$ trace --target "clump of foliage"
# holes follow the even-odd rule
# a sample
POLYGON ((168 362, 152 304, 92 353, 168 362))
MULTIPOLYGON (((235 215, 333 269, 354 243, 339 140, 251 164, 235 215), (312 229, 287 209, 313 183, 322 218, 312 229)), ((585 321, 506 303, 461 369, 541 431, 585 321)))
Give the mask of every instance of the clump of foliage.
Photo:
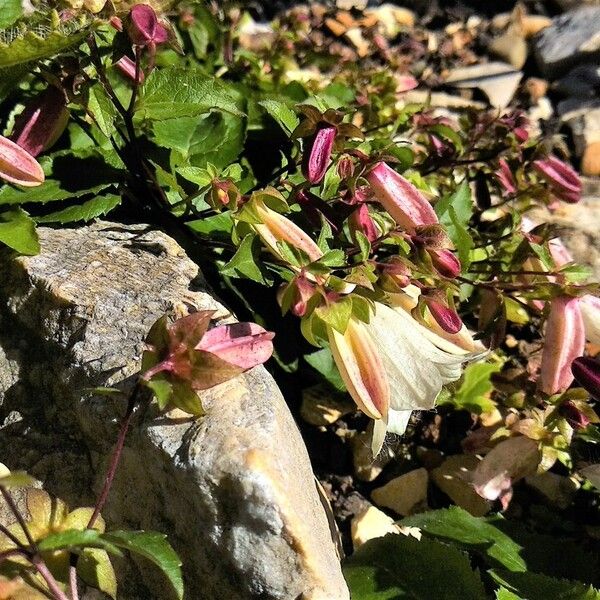
MULTIPOLYGON (((28 16, 13 2, 0 47, 0 67, 10 83, 0 88, 4 134, 0 139, 0 177, 9 182, 0 189, 0 242, 19 253, 39 253, 36 225, 84 223, 100 217, 149 223, 173 234, 200 263, 219 289, 259 322, 244 332, 207 330, 211 315, 195 314, 170 326, 163 319, 151 331, 139 385, 151 388, 161 408, 177 407, 199 417, 203 411, 197 392, 266 360, 272 351, 270 330, 289 331, 291 322, 302 335, 275 337, 274 371, 292 376, 315 371, 335 389, 349 392, 361 411, 373 420, 372 448, 377 455, 388 431, 404 434, 413 411, 434 408, 471 413, 473 426, 461 443, 466 452, 486 454, 470 477, 479 495, 508 508, 516 480, 557 465, 583 483, 578 457, 599 442, 594 398, 598 395, 598 363, 586 356, 586 342, 599 343, 598 284, 588 282, 589 270, 574 263, 552 227, 527 217, 532 210, 580 200, 581 185, 556 138, 532 138, 526 117, 517 109, 500 113, 466 109, 449 114, 405 101, 404 93, 418 82, 404 70, 410 61, 396 61, 385 53, 377 60, 356 62, 306 41, 312 15, 294 11, 273 26, 266 45, 248 15, 235 8, 183 2, 174 6, 41 4, 28 16)), ((73 538, 42 543, 73 553, 82 546, 105 550, 120 547, 115 537, 88 526, 73 538)), ((480 597, 483 588, 464 555, 453 550, 457 565, 474 575, 469 597, 480 597)), ((494 570, 490 579, 504 586, 497 597, 510 598, 522 588, 494 570)), ((445 555, 437 542, 427 542, 417 552, 445 555)), ((386 538, 384 544, 415 546, 415 541, 386 538)), ((597 485, 597 474, 588 468, 585 474, 597 485)))

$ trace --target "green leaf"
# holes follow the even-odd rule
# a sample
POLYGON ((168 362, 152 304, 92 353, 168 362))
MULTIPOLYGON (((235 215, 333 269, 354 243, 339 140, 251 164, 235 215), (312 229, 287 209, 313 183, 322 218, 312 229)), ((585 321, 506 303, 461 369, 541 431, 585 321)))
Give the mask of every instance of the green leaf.
POLYGON ((118 114, 114 105, 100 84, 96 84, 89 89, 88 94, 88 108, 94 117, 98 127, 104 135, 108 138, 112 137, 115 132, 115 123, 118 114))
POLYGON ((0 242, 22 254, 29 255, 34 255, 40 252, 40 246, 35 226, 35 222, 29 217, 27 213, 20 208, 17 208, 0 214, 0 242))
POLYGON ((92 547, 95 548, 101 548, 109 552, 118 556, 122 554, 118 547, 114 544, 102 538, 100 532, 95 529, 84 529, 80 530, 72 529, 61 531, 62 532, 52 533, 41 540, 38 545, 41 551, 72 550, 92 547))
POLYGON ((77 573, 86 584, 107 594, 112 598, 116 598, 117 594, 117 583, 115 573, 107 552, 101 549, 89 548, 82 552, 77 561, 77 573))
POLYGON ((343 569, 353 600, 482 600, 486 598, 482 582, 478 574, 472 570, 468 557, 455 548, 433 540, 426 539, 419 541, 413 538, 395 534, 389 534, 383 537, 371 540, 362 546, 346 561, 343 569))
POLYGON ((257 103, 266 110, 266 111, 282 128, 289 136, 295 130, 299 123, 299 120, 294 111, 285 103, 274 100, 264 100, 257 103))
POLYGON ((107 188, 110 184, 106 183, 87 189, 80 189, 76 190, 63 188, 61 182, 53 179, 47 179, 42 185, 32 188, 16 188, 9 186, 5 186, 0 189, 0 205, 8 205, 32 203, 44 203, 81 197, 90 194, 96 194, 107 188))
POLYGON ((243 116, 241 104, 237 93, 234 89, 215 78, 205 75, 198 71, 174 67, 155 70, 147 79, 137 109, 137 114, 143 118, 154 120, 171 119, 179 117, 191 117, 214 111, 225 111, 238 116, 243 116))
POLYGON ((271 281, 261 268, 259 255, 262 247, 260 240, 256 235, 250 233, 245 236, 233 257, 220 271, 222 275, 240 278, 248 278, 252 280, 266 285, 271 281))
POLYGON ((200 234, 214 236, 218 234, 231 234, 234 224, 230 212, 224 212, 209 217, 188 222, 185 224, 192 230, 200 234))
POLYGON ((329 348, 325 348, 313 353, 305 355, 304 358, 308 364, 321 374, 324 378, 332 387, 341 392, 345 392, 346 388, 329 348))
POLYGON ((160 373, 155 375, 149 380, 144 383, 150 389, 151 389, 158 403, 160 410, 164 410, 168 405, 171 399, 173 390, 171 382, 166 377, 163 373, 160 373))
POLYGON ((335 302, 317 307, 314 312, 317 316, 334 329, 340 333, 344 333, 347 327, 349 319, 352 315, 353 304, 351 297, 345 296, 335 302))
POLYGON ((110 194, 103 196, 99 196, 87 201, 80 205, 71 206, 36 219, 37 223, 52 223, 57 222, 63 224, 81 221, 86 222, 99 217, 104 216, 119 205, 121 201, 121 197, 114 194, 110 194))
POLYGON ((181 561, 167 540, 167 536, 156 532, 134 531, 115 531, 101 535, 104 540, 138 555, 146 558, 159 567, 169 580, 179 599, 183 598, 184 589, 181 568, 181 561))
POLYGON ((449 206, 449 212, 452 226, 447 228, 448 234, 455 246, 463 269, 467 269, 470 264, 470 251, 474 246, 474 242, 467 228, 460 221, 453 206, 449 206))
POLYGON ((455 192, 449 196, 443 198, 435 204, 434 209, 441 223, 446 227, 451 238, 452 238, 451 230, 454 224, 450 211, 453 207, 456 217, 456 221, 465 228, 473 213, 474 206, 472 201, 470 188, 467 182, 463 181, 455 192))
POLYGON ((513 571, 525 571, 527 566, 521 555, 522 547, 499 529, 482 518, 474 517, 464 510, 455 506, 445 509, 432 511, 408 517, 401 521, 402 525, 418 527, 428 536, 442 539, 458 545, 464 549, 482 555, 493 565, 497 565, 513 571))
POLYGON ((592 587, 579 582, 562 579, 558 579, 545 575, 529 572, 516 573, 504 570, 491 570, 490 574, 494 580, 521 598, 532 600, 600 600, 600 593, 592 587))
POLYGON ((500 587, 496 592, 496 600, 523 600, 518 596, 504 587, 500 587))
POLYGON ((459 410, 466 410, 478 414, 489 411, 494 408, 495 404, 491 401, 488 395, 492 390, 491 375, 499 371, 501 365, 485 363, 471 363, 464 370, 460 386, 456 392, 444 403, 449 403, 459 410))
POLYGON ((20 0, 0 0, 0 29, 5 29, 13 25, 23 14, 22 1, 20 0))
POLYGON ((529 322, 530 319, 528 311, 522 305, 512 298, 508 296, 504 296, 504 301, 506 312, 506 319, 514 323, 523 325, 529 322))

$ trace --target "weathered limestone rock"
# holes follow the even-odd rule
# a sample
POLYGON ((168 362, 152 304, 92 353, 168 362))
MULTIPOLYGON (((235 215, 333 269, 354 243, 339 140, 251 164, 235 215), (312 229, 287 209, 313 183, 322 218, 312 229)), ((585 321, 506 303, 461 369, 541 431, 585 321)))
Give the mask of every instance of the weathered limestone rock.
MULTIPOLYGON (((233 316, 207 293, 197 267, 176 242, 162 233, 143 228, 100 222, 77 229, 39 229, 43 253, 34 257, 11 258, 9 254, 0 255, 0 458, 11 469, 23 468, 42 481, 46 489, 73 505, 90 505, 103 477, 104 463, 115 439, 117 422, 124 408, 122 399, 95 395, 86 390, 101 385, 130 387, 143 349, 142 341, 152 323, 165 312, 215 308, 215 320, 233 316)), ((166 532, 183 560, 187 594, 189 600, 297 599, 338 600, 349 598, 324 506, 319 499, 305 447, 281 393, 262 366, 203 394, 207 415, 195 421, 182 414, 157 415, 153 406, 137 415, 104 515, 110 526, 152 529, 166 532)), ((165 585, 147 565, 138 565, 142 578, 121 580, 120 599, 169 598, 165 585)))
POLYGON ((425 507, 427 502, 428 472, 423 468, 418 468, 393 479, 383 486, 375 489, 371 492, 371 497, 375 504, 391 509, 400 515, 405 516, 425 507))
POLYGON ((554 18, 552 25, 542 30, 536 40, 536 57, 540 68, 546 77, 555 78, 579 63, 596 61, 600 53, 600 6, 586 6, 575 10, 573 10, 554 18))

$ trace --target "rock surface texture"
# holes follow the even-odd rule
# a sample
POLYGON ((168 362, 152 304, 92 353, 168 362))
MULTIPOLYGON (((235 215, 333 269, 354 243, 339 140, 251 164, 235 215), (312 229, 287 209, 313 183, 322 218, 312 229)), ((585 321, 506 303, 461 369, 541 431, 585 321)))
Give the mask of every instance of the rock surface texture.
MULTIPOLYGON (((139 366, 144 337, 152 324, 162 313, 214 308, 216 319, 232 319, 231 314, 205 291, 197 268, 176 242, 160 232, 102 222, 81 229, 39 230, 43 250, 39 256, 14 258, 7 254, 0 256, 0 458, 11 469, 24 468, 71 505, 91 505, 103 477, 105 462, 116 436, 117 422, 124 409, 124 400, 90 394, 89 389, 101 385, 129 387, 139 366)), ((306 449, 282 395, 262 366, 203 394, 207 415, 195 421, 182 414, 157 415, 153 407, 137 415, 111 495, 103 513, 110 527, 153 529, 167 533, 183 561, 188 600, 236 599, 339 600, 349 598, 327 516, 316 487, 306 449)), ((121 583, 119 599, 169 598, 166 585, 150 567, 139 563, 121 583)))

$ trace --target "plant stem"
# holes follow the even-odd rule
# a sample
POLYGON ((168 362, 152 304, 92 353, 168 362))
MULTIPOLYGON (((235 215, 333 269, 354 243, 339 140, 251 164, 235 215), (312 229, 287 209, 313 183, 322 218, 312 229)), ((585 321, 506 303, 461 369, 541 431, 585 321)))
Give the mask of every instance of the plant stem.
POLYGON ((126 437, 132 418, 135 406, 142 389, 141 383, 137 382, 129 398, 126 412, 122 420, 117 440, 107 472, 105 476, 104 484, 95 506, 94 511, 87 525, 88 530, 92 528, 97 520, 105 504, 113 482, 122 453, 126 437))
POLYGON ((58 583, 42 559, 39 555, 34 555, 32 558, 32 564, 45 581, 49 589, 54 596, 56 600, 71 600, 61 589, 58 583))
MULTIPOLYGON (((26 537, 29 544, 34 551, 37 551, 37 545, 30 533, 28 526, 23 517, 14 500, 8 491, 4 486, 0 485, 0 492, 9 508, 14 515, 22 529, 26 537)), ((23 545, 19 543, 19 548, 23 545)))
POLYGON ((79 600, 78 590, 77 583, 77 572, 75 564, 71 564, 69 568, 69 587, 71 596, 71 600, 79 600))

